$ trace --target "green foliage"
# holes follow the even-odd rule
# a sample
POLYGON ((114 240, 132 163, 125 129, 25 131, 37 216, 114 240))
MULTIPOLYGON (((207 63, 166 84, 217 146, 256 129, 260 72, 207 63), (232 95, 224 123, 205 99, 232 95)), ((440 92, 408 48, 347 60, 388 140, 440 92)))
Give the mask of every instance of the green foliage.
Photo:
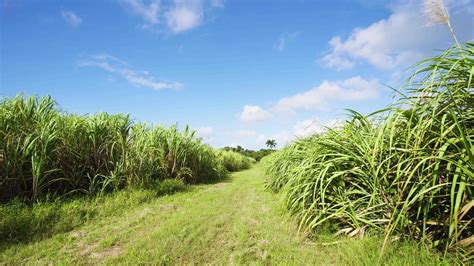
POLYGON ((261 160, 264 157, 275 151, 271 149, 261 149, 257 151, 246 149, 240 146, 236 146, 238 147, 224 147, 223 150, 236 152, 246 156, 254 158, 257 162, 261 160))
POLYGON ((55 102, 49 97, 38 98, 32 97, 25 99, 21 94, 11 99, 5 98, 0 103, 0 201, 7 201, 15 197, 35 200, 47 194, 93 193, 102 193, 128 187, 148 186, 157 180, 176 179, 189 183, 205 182, 222 178, 226 175, 226 170, 213 149, 194 137, 194 132, 187 128, 181 133, 176 126, 169 128, 147 126, 143 124, 133 124, 128 116, 100 113, 95 115, 81 116, 61 113, 57 108, 55 102))
POLYGON ((224 165, 227 170, 232 172, 234 171, 238 171, 248 169, 256 162, 256 160, 252 158, 233 151, 220 150, 217 153, 219 157, 222 161, 224 165))
POLYGON ((273 149, 275 148, 277 144, 275 140, 271 139, 267 140, 266 143, 267 147, 271 148, 269 149, 273 149))
POLYGON ((385 245, 395 234, 425 241, 442 250, 462 250, 466 260, 473 255, 474 249, 474 196, 474 92, 473 88, 474 60, 474 45, 467 43, 464 48, 454 47, 437 57, 420 63, 413 77, 409 79, 401 97, 393 107, 365 116, 351 110, 351 118, 340 127, 321 134, 302 139, 265 159, 268 173, 271 177, 267 181, 268 188, 282 193, 287 206, 303 225, 312 228, 329 223, 353 235, 361 234, 367 229, 376 227, 385 231, 385 245))

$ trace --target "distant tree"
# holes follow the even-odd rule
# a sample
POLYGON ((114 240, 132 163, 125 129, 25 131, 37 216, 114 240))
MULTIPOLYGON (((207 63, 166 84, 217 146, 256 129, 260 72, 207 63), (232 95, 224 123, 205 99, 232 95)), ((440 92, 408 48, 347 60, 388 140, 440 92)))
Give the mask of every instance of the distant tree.
POLYGON ((270 139, 266 141, 266 146, 270 148, 271 149, 275 148, 277 144, 275 140, 271 139, 270 141, 270 139))
POLYGON ((253 158, 257 161, 259 161, 264 157, 275 151, 271 149, 261 149, 257 151, 249 149, 246 149, 241 146, 233 147, 227 146, 222 148, 223 150, 237 152, 246 156, 252 157, 253 158))
POLYGON ((244 148, 243 150, 243 146, 242 148, 239 144, 236 148, 236 151, 240 153, 243 152, 244 148))

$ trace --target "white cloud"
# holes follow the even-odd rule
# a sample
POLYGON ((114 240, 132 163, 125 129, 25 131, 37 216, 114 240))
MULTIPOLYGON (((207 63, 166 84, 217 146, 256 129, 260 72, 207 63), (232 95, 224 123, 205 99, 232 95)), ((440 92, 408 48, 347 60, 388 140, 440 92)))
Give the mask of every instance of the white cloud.
POLYGON ((82 22, 82 19, 76 14, 72 11, 62 10, 61 13, 62 18, 67 22, 70 26, 75 27, 79 26, 82 22))
POLYGON ((272 134, 256 134, 253 136, 256 136, 255 141, 256 147, 257 149, 266 147, 266 140, 272 139, 276 141, 278 147, 283 147, 287 145, 291 142, 298 138, 302 138, 307 137, 315 133, 324 133, 329 128, 334 128, 338 127, 342 125, 342 121, 337 119, 329 120, 325 122, 321 122, 317 119, 309 119, 307 120, 299 121, 294 124, 292 134, 286 131, 282 131, 272 134))
POLYGON ((309 90, 298 94, 280 99, 274 108, 276 111, 295 111, 296 109, 319 110, 324 111, 328 109, 331 103, 338 101, 359 101, 372 99, 376 99, 379 95, 379 91, 380 85, 377 80, 366 80, 358 76, 344 80, 332 81, 323 81, 320 85, 309 90))
POLYGON ((308 119, 309 120, 300 121, 295 124, 293 128, 295 136, 300 137, 305 137, 311 135, 315 133, 321 133, 324 131, 324 127, 318 120, 314 120, 308 119))
POLYGON ((251 122, 261 122, 269 120, 277 113, 295 113, 298 109, 325 111, 330 111, 333 104, 341 102, 350 102, 363 101, 377 99, 379 96, 381 86, 377 80, 373 79, 367 80, 359 76, 356 76, 348 79, 332 81, 325 80, 318 86, 306 91, 297 94, 282 98, 267 110, 257 105, 245 105, 239 115, 240 121, 248 123, 251 122))
POLYGON ((200 127, 193 129, 195 130, 197 135, 204 139, 211 139, 213 137, 214 131, 212 127, 200 127))
POLYGON ((268 111, 256 105, 245 105, 242 112, 239 115, 239 119, 243 122, 260 122, 268 120, 272 117, 272 114, 268 111))
MULTIPOLYGON (((355 62, 338 53, 332 53, 325 56, 324 56, 322 60, 325 65, 326 66, 333 69, 340 70, 352 68, 355 64, 355 62)), ((340 44, 340 38, 338 37, 334 37, 330 42, 331 46, 334 43, 340 44)))
MULTIPOLYGON (((354 67, 356 63, 366 62, 380 69, 388 70, 398 67, 408 67, 416 62, 433 54, 438 49, 444 48, 454 43, 445 25, 438 25, 431 27, 427 27, 427 18, 423 14, 423 9, 419 1, 402 1, 393 7, 391 15, 386 19, 379 20, 365 28, 355 28, 348 38, 344 40, 339 36, 333 37, 330 42, 331 51, 322 58, 323 65, 335 69, 345 69, 354 67)), ((466 1, 449 1, 448 4, 453 8, 452 17, 453 26, 460 40, 468 40, 474 38, 474 34, 472 21, 473 11, 468 7, 472 4, 472 0, 466 1)))
POLYGON ((293 128, 293 132, 296 137, 301 138, 309 136, 316 133, 324 133, 327 129, 328 128, 333 128, 338 126, 342 123, 340 121, 336 119, 328 121, 324 123, 322 123, 317 119, 310 119, 306 120, 300 121, 295 124, 293 128))
POLYGON ((255 134, 256 137, 255 142, 258 148, 262 148, 266 146, 266 140, 272 139, 276 141, 278 147, 284 147, 297 138, 302 138, 307 137, 315 133, 321 133, 325 132, 329 128, 334 128, 339 126, 343 123, 337 119, 330 120, 325 122, 321 122, 317 119, 307 119, 309 120, 297 121, 293 127, 293 132, 282 131, 272 134, 255 134))
POLYGON ((175 82, 163 82, 155 81, 155 78, 146 71, 138 71, 131 69, 127 63, 115 57, 105 54, 99 54, 101 55, 90 56, 86 58, 82 59, 78 61, 78 66, 83 67, 96 67, 118 76, 126 80, 131 84, 142 87, 149 88, 154 90, 171 89, 180 89, 183 85, 179 83, 175 82))
POLYGON ((285 146, 294 139, 294 136, 293 136, 289 134, 285 131, 281 131, 271 135, 260 134, 256 139, 256 145, 260 148, 264 148, 266 145, 266 141, 270 139, 275 140, 277 145, 277 147, 283 147, 285 146))
POLYGON ((198 0, 174 0, 174 5, 171 9, 167 11, 165 15, 167 22, 168 27, 172 32, 177 33, 189 30, 198 26, 202 23, 203 17, 203 5, 202 1, 198 0))
POLYGON ((255 148, 255 139, 257 135, 257 132, 247 129, 234 129, 228 128, 220 131, 218 136, 221 140, 225 139, 226 140, 221 142, 222 146, 227 146, 234 147, 238 145, 239 145, 246 148, 253 149, 255 148))
POLYGON ((142 27, 154 30, 156 25, 161 24, 164 20, 164 25, 171 33, 179 33, 190 30, 202 25, 205 11, 209 12, 213 9, 224 7, 224 0, 177 0, 165 1, 161 4, 159 0, 149 0, 147 5, 144 0, 120 0, 125 9, 130 9, 132 13, 142 18, 145 23, 142 27))
POLYGON ((121 2, 130 7, 132 12, 141 17, 146 22, 145 26, 151 26, 156 24, 159 22, 160 2, 159 0, 152 0, 148 5, 144 4, 142 0, 122 0, 121 2))

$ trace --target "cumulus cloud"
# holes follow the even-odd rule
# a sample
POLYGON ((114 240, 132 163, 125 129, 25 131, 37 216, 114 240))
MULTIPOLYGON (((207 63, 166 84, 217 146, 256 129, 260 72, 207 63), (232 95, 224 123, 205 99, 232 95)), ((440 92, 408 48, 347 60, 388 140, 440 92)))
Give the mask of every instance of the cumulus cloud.
POLYGON ((172 32, 177 33, 189 30, 198 26, 202 23, 203 17, 203 6, 202 1, 198 0, 174 0, 174 5, 171 9, 167 11, 165 15, 168 27, 172 32))
POLYGON ((372 99, 376 99, 379 95, 380 83, 376 80, 366 80, 358 76, 344 80, 332 81, 325 80, 320 85, 309 90, 301 93, 280 99, 274 108, 276 111, 294 111, 298 109, 317 110, 324 111, 328 109, 331 103, 338 101, 359 101, 372 99))
POLYGON ((282 98, 267 110, 257 105, 245 105, 243 109, 239 114, 240 121, 245 122, 261 122, 269 120, 276 113, 293 113, 300 109, 307 110, 329 111, 332 104, 340 102, 351 102, 371 100, 379 98, 381 85, 377 80, 373 79, 366 80, 358 75, 349 79, 332 81, 326 80, 319 85, 309 90, 293 95, 282 98))
POLYGON ((255 142, 258 147, 262 148, 266 146, 266 142, 267 140, 271 139, 276 141, 277 147, 283 147, 290 143, 294 138, 294 136, 290 134, 286 131, 282 131, 276 133, 267 135, 263 134, 258 135, 255 142))
POLYGON ((150 4, 146 4, 141 0, 121 0, 122 3, 128 8, 136 15, 140 16, 145 22, 145 26, 152 26, 158 23, 159 22, 160 2, 159 0, 152 0, 148 3, 150 4))
POLYGON ((316 133, 321 133, 325 132, 328 128, 333 128, 338 126, 341 122, 337 119, 328 121, 324 123, 322 123, 317 119, 309 119, 307 120, 299 121, 294 125, 293 130, 295 137, 301 138, 309 136, 316 133))
MULTIPOLYGON (((329 43, 331 50, 322 59, 323 64, 331 68, 340 70, 354 67, 356 63, 365 62, 383 70, 389 70, 400 66, 407 67, 416 62, 433 54, 438 49, 444 48, 452 44, 453 40, 445 25, 436 25, 432 27, 427 27, 428 18, 423 15, 423 10, 420 1, 402 1, 392 7, 392 13, 388 18, 380 20, 364 28, 355 28, 346 40, 339 36, 333 37, 329 43)), ((448 7, 452 8, 451 16, 453 26, 459 38, 464 41, 474 38, 474 34, 472 20, 473 12, 471 0, 455 1, 448 1, 448 7)))
POLYGON ((76 14, 72 11, 62 10, 61 13, 62 18, 64 19, 66 23, 73 27, 77 27, 78 26, 82 23, 82 19, 76 14))
POLYGON ((179 33, 190 30, 199 26, 204 22, 204 10, 209 11, 215 8, 221 8, 225 5, 223 0, 173 0, 162 3, 158 0, 150 0, 147 5, 143 0, 121 0, 122 5, 133 12, 136 15, 141 17, 145 21, 144 28, 155 28, 154 26, 159 24, 163 21, 168 30, 173 33, 179 33))
POLYGON ((316 133, 324 133, 329 128, 334 128, 338 127, 342 125, 342 121, 337 119, 329 120, 325 122, 321 122, 317 119, 307 119, 309 120, 297 121, 293 127, 293 131, 291 134, 287 131, 282 131, 271 134, 257 134, 255 131, 255 143, 257 146, 257 148, 261 148, 265 147, 266 140, 272 139, 276 141, 278 147, 283 147, 287 145, 291 142, 298 138, 304 138, 316 133))
POLYGON ((200 137, 204 139, 211 139, 213 137, 214 131, 212 127, 199 127, 194 129, 196 132, 196 134, 200 137))
POLYGON ((268 120, 272 117, 272 114, 268 111, 256 105, 245 105, 242 111, 239 115, 239 117, 240 121, 248 123, 255 122, 260 122, 268 120))
POLYGON ((293 128, 295 136, 300 137, 305 137, 311 135, 315 133, 322 133, 324 130, 324 126, 317 120, 307 119, 309 120, 300 121, 295 124, 293 128))
POLYGON ((95 67, 103 70, 110 73, 118 76, 124 79, 130 83, 130 84, 155 90, 170 89, 178 89, 182 88, 182 84, 174 82, 155 81, 155 78, 147 71, 138 71, 130 68, 130 66, 124 61, 113 56, 105 54, 101 54, 99 55, 95 55, 84 58, 78 61, 78 67, 95 67))

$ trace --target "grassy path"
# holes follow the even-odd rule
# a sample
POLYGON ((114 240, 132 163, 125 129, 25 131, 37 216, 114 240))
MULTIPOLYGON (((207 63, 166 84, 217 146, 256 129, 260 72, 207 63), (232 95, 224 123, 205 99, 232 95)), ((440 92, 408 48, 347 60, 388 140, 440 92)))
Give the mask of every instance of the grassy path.
MULTIPOLYGON (((70 232, 57 234, 39 241, 10 246, 0 253, 0 264, 35 263, 120 263, 146 263, 154 262, 187 264, 191 263, 206 264, 245 264, 253 262, 260 264, 372 264, 376 262, 379 243, 370 238, 363 240, 350 240, 341 245, 323 245, 313 243, 297 232, 295 224, 289 220, 278 202, 278 196, 263 190, 262 169, 258 165, 252 169, 234 174, 230 180, 221 183, 195 186, 189 191, 153 199, 137 206, 120 210, 111 215, 94 220, 70 232)), ((401 245, 394 254, 389 254, 387 263, 392 264, 418 262, 431 259, 429 254, 421 255, 407 245, 401 245)), ((335 239, 325 239, 331 242, 335 239)))

